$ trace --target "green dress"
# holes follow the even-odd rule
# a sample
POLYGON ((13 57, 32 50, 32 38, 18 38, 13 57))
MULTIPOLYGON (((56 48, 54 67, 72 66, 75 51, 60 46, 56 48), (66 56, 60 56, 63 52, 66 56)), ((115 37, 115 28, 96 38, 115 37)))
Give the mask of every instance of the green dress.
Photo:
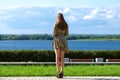
POLYGON ((68 51, 68 45, 67 41, 65 37, 66 36, 68 35, 68 30, 61 30, 55 26, 54 25, 53 36, 53 43, 52 44, 53 48, 57 49, 58 48, 59 48, 67 53, 68 51))

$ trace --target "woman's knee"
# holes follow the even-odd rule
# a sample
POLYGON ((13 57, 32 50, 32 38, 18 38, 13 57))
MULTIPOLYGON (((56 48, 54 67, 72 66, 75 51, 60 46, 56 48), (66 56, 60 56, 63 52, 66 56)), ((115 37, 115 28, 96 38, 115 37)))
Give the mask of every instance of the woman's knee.
POLYGON ((64 57, 64 53, 65 55, 64 51, 61 51, 61 57, 64 57))

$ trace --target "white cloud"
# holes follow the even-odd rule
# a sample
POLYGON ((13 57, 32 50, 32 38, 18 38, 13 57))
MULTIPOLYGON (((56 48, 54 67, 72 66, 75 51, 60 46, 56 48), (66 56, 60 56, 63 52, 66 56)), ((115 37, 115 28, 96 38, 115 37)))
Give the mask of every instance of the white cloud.
MULTIPOLYGON (((0 23, 0 34, 40 34, 41 32, 41 34, 45 32, 41 30, 44 30, 42 29, 34 29, 36 28, 28 29, 30 28, 24 29, 22 28, 21 30, 20 28, 18 29, 12 28, 9 26, 3 23, 0 23)), ((47 32, 47 31, 46 30, 46 32, 47 32)))
POLYGON ((68 21, 73 22, 77 20, 78 19, 74 16, 69 16, 67 17, 68 21))
POLYGON ((97 8, 95 9, 93 9, 89 14, 84 16, 83 19, 88 20, 86 19, 91 19, 95 17, 96 17, 97 13, 98 15, 99 9, 97 8))
POLYGON ((66 14, 70 12, 70 8, 66 7, 63 9, 59 9, 58 8, 57 13, 65 13, 66 14))
MULTIPOLYGON (((77 27, 80 26, 91 26, 95 28, 95 27, 100 26, 113 26, 111 27, 117 26, 115 25, 110 25, 113 24, 117 24, 118 27, 119 26, 120 10, 119 10, 115 8, 93 8, 72 8, 64 7, 66 8, 60 7, 52 7, 46 8, 38 7, 24 8, 24 5, 23 8, 21 7, 11 10, 0 10, 0 22, 2 23, 2 22, 6 24, 4 24, 0 24, 0 33, 4 33, 17 34, 15 33, 22 34, 42 33, 50 33, 51 26, 54 22, 56 17, 56 12, 59 11, 65 14, 64 15, 64 16, 68 23, 70 23, 70 26, 76 26, 75 29, 77 30, 77 27)), ((74 33, 75 31, 75 30, 73 31, 74 33)))
MULTIPOLYGON (((37 16, 41 14, 39 12, 31 11, 26 11, 24 12, 23 13, 24 17, 35 16, 36 15, 37 16)), ((22 14, 18 14, 20 15, 22 14)), ((22 17, 23 16, 21 16, 21 17, 22 17)))
POLYGON ((70 12, 70 8, 66 8, 68 7, 64 8, 63 13, 69 13, 70 12))
POLYGON ((3 16, 0 16, 0 19, 5 20, 5 19, 9 19, 13 17, 12 15, 7 15, 3 16))
POLYGON ((94 9, 90 12, 91 15, 95 15, 98 14, 98 13, 100 9, 98 8, 94 9))
POLYGON ((98 8, 94 9, 89 13, 82 18, 86 20, 91 19, 110 19, 115 17, 117 13, 116 12, 116 11, 111 9, 105 8, 98 8))
POLYGON ((3 20, 11 19, 24 18, 32 16, 38 16, 42 15, 38 12, 32 11, 23 11, 14 13, 11 11, 9 12, 6 13, 8 14, 2 13, 0 15, 0 19, 3 20))
POLYGON ((111 15, 106 15, 106 18, 109 19, 113 18, 115 16, 111 15))
POLYGON ((83 17, 83 19, 87 20, 90 19, 91 19, 95 16, 91 15, 87 15, 83 17))
POLYGON ((0 7, 0 10, 13 10, 13 9, 25 7, 24 5, 10 5, 12 6, 8 6, 0 7))
POLYGON ((28 15, 39 15, 41 13, 38 12, 28 11, 24 12, 28 15))
POLYGON ((110 10, 106 12, 106 17, 107 19, 114 18, 116 16, 116 12, 112 10, 110 10))
POLYGON ((45 21, 40 21, 40 25, 49 25, 49 22, 45 21))
POLYGON ((22 4, 18 4, 20 5, 11 5, 7 6, 7 5, 3 7, 0 7, 0 10, 10 10, 22 8, 28 8, 39 7, 44 8, 49 7, 53 7, 50 5, 41 5, 37 4, 39 5, 34 4, 28 5, 22 4))

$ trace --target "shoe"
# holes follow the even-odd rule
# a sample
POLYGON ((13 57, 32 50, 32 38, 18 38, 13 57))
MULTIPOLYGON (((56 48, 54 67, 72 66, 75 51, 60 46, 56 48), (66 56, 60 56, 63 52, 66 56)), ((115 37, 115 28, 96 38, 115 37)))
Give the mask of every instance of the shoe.
POLYGON ((62 77, 60 76, 60 72, 57 72, 57 78, 58 78, 62 77))
POLYGON ((59 77, 62 78, 63 78, 63 71, 61 71, 59 77))

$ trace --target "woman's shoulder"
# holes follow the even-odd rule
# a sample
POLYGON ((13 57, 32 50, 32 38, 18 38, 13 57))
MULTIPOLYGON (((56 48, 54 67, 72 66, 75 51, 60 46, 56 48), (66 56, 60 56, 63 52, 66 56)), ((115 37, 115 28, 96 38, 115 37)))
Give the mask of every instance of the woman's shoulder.
POLYGON ((53 27, 57 27, 57 26, 56 22, 53 26, 53 27))

